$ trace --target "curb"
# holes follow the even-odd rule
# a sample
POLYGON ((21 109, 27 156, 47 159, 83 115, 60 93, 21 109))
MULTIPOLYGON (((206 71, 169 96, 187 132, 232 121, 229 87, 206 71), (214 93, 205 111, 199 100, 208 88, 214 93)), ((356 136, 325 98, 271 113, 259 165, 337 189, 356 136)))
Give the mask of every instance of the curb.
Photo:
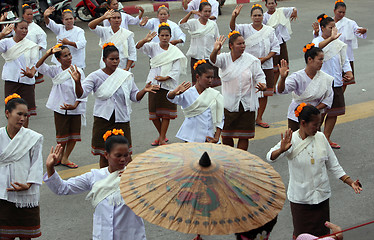
MULTIPOLYGON (((138 14, 139 10, 134 7, 136 6, 140 6, 144 8, 145 12, 149 13, 150 12, 157 12, 158 8, 163 5, 164 5, 170 9, 168 10, 175 10, 182 9, 182 5, 181 1, 176 1, 178 2, 161 2, 153 3, 141 4, 126 6, 125 5, 123 9, 126 13, 131 14, 138 14)), ((264 1, 265 0, 226 0, 224 5, 232 5, 248 3, 252 3, 264 1)))

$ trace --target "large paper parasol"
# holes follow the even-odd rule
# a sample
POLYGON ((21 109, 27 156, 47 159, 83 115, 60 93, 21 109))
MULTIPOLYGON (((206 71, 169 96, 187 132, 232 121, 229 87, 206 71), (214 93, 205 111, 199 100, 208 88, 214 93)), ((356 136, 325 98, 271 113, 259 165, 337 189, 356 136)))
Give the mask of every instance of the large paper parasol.
POLYGON ((223 235, 248 231, 259 227, 274 219, 282 208, 285 200, 285 188, 280 176, 273 168, 258 157, 242 150, 223 145, 204 143, 177 143, 158 147, 138 155, 122 174, 120 186, 121 192, 126 204, 139 216, 152 223, 169 229, 187 233, 193 233, 205 235, 223 235))

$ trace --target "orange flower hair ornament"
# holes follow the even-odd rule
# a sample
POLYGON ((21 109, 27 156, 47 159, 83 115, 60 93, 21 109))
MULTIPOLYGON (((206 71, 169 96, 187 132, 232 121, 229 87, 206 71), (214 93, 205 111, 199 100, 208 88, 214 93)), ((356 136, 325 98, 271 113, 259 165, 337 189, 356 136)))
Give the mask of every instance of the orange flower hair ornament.
POLYGON ((327 18, 329 16, 325 14, 324 16, 318 19, 318 22, 321 23, 321 21, 327 18))
POLYGON ((103 49, 109 46, 115 46, 115 44, 111 42, 107 42, 109 43, 105 43, 102 48, 103 49))
POLYGON ((170 25, 168 23, 164 22, 161 23, 161 25, 160 23, 158 27, 160 28, 162 26, 166 26, 170 27, 170 25))
POLYGON ((62 46, 62 44, 57 44, 52 48, 54 49, 58 48, 62 46))
POLYGON ((344 3, 344 1, 342 0, 337 0, 336 2, 335 0, 335 5, 338 3, 344 3))
POLYGON ((303 49, 304 54, 305 53, 313 47, 316 45, 313 43, 309 43, 311 44, 307 44, 303 49))
POLYGON ((70 12, 72 13, 72 10, 68 9, 65 9, 63 12, 63 13, 70 12))
POLYGON ((29 6, 28 4, 24 4, 23 3, 22 8, 29 6))
POLYGON ((228 38, 231 38, 232 35, 237 34, 241 34, 239 32, 234 30, 235 31, 233 31, 228 34, 228 38))
POLYGON ((169 8, 164 5, 161 5, 161 7, 160 5, 158 9, 163 8, 167 8, 167 9, 169 8))
POLYGON ((295 116, 298 117, 299 117, 300 114, 303 109, 307 104, 305 103, 301 103, 297 108, 295 111, 295 116))
POLYGON ((11 95, 10 95, 7 97, 6 97, 4 101, 6 105, 11 99, 20 98, 22 97, 16 93, 15 93, 11 95))
POLYGON ((115 129, 111 130, 108 130, 103 136, 104 141, 106 141, 108 137, 110 137, 112 135, 120 135, 124 136, 124 131, 121 129, 115 129))
POLYGON ((209 2, 206 0, 201 0, 200 3, 200 4, 204 2, 209 2))
POLYGON ((256 4, 252 6, 252 8, 257 7, 261 8, 263 7, 259 4, 256 4))
POLYGON ((195 71, 197 67, 201 64, 206 63, 206 60, 202 59, 203 60, 199 60, 194 64, 193 68, 195 71))

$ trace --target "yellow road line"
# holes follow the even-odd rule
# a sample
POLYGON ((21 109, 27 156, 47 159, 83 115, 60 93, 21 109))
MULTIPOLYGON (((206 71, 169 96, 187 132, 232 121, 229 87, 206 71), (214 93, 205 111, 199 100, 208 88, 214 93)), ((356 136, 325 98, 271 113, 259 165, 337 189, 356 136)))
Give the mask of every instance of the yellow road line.
MULTIPOLYGON (((338 117, 337 124, 341 124, 371 117, 374 117, 374 100, 352 105, 346 107, 346 114, 338 117)), ((279 135, 284 132, 287 128, 287 120, 278 122, 272 123, 270 128, 266 129, 259 127, 256 128, 256 137, 252 140, 261 140, 275 135, 279 135)), ((71 169, 59 171, 59 175, 64 179, 80 175, 89 171, 95 168, 99 168, 99 164, 99 163, 82 166, 76 169, 71 169)), ((132 155, 134 159, 137 155, 132 155)))

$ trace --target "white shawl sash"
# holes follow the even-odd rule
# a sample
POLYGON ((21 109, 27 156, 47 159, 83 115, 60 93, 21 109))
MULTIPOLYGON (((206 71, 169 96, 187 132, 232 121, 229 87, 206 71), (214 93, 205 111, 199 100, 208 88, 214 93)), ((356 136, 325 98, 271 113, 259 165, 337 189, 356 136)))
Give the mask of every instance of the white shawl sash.
MULTIPOLYGON (((292 151, 287 157, 291 160, 293 159, 299 154, 310 144, 314 144, 314 154, 316 157, 316 159, 321 159, 324 155, 326 152, 326 147, 324 143, 323 145, 324 140, 324 136, 322 132, 318 132, 313 136, 309 136, 296 145, 292 151)), ((293 133, 292 139, 296 138, 299 134, 299 130, 297 130, 297 131, 293 133)))
POLYGON ((250 48, 260 43, 261 42, 263 42, 265 47, 265 53, 269 53, 270 51, 270 42, 269 38, 270 34, 275 30, 273 28, 266 25, 263 25, 262 29, 258 31, 254 34, 245 39, 245 41, 246 47, 250 48))
MULTIPOLYGON (((207 23, 200 28, 194 31, 189 31, 189 33, 191 36, 191 38, 200 38, 209 34, 212 33, 214 34, 215 26, 214 22, 213 21, 208 19, 207 23)), ((197 21, 199 21, 198 19, 197 21)))
POLYGON ((224 111, 224 102, 223 97, 220 93, 220 92, 211 88, 208 88, 203 91, 195 101, 195 102, 190 105, 189 107, 182 109, 184 114, 186 118, 193 117, 201 114, 209 108, 211 112, 212 116, 213 124, 214 126, 218 126, 221 122, 223 117, 224 111))
POLYGON ((335 56, 339 54, 339 59, 341 67, 343 68, 346 58, 346 56, 347 44, 346 44, 338 39, 336 39, 323 48, 324 56, 324 62, 328 61, 329 60, 335 56))
POLYGON ((320 69, 306 88, 304 92, 299 96, 297 95, 293 92, 292 95, 294 101, 298 103, 305 102, 311 102, 315 100, 316 99, 323 99, 327 97, 331 92, 331 88, 334 77, 330 76, 330 75, 323 72, 320 69))
POLYGON ((172 63, 176 60, 180 60, 180 68, 181 74, 186 74, 187 64, 187 59, 184 54, 183 54, 179 48, 171 44, 169 44, 168 50, 167 50, 160 54, 154 57, 150 60, 150 64, 151 68, 154 68, 161 67, 161 72, 160 76, 167 77, 172 67, 172 63))
POLYGON ((58 85, 64 83, 66 80, 71 79, 73 82, 73 86, 75 86, 74 80, 72 79, 70 74, 69 72, 69 68, 68 68, 64 70, 58 74, 53 78, 52 79, 53 85, 58 85))
MULTIPOLYGON (((219 70, 219 74, 221 78, 222 81, 225 82, 231 81, 243 77, 241 76, 243 72, 247 71, 251 72, 250 68, 254 62, 254 61, 258 59, 249 54, 244 52, 241 57, 237 59, 228 66, 227 66, 223 72, 221 68, 219 70)), ((256 93, 256 90, 255 85, 256 87, 255 79, 251 78, 249 80, 251 84, 250 103, 250 111, 255 111, 257 110, 259 106, 258 97, 256 93)))
POLYGON ((95 209, 99 203, 105 199, 108 198, 109 204, 113 206, 117 206, 125 202, 120 194, 120 186, 119 188, 120 180, 119 171, 115 171, 107 176, 107 177, 101 180, 94 183, 90 192, 86 195, 86 200, 91 200, 91 204, 95 209))
POLYGON ((344 17, 336 23, 336 27, 340 30, 342 27, 343 29, 343 31, 338 31, 342 33, 347 41, 352 41, 352 47, 353 49, 357 49, 358 47, 358 42, 357 37, 354 32, 354 28, 353 26, 354 22, 351 20, 345 17, 344 17))
POLYGON ((290 35, 292 34, 291 24, 290 23, 290 19, 286 18, 285 14, 284 13, 284 8, 277 8, 276 10, 271 16, 267 23, 267 25, 275 29, 278 25, 281 25, 286 27, 290 35))
POLYGON ((18 42, 9 49, 4 53, 2 53, 2 57, 4 58, 6 62, 9 62, 19 58, 22 54, 24 55, 27 67, 33 67, 31 66, 35 61, 33 60, 37 60, 39 56, 39 46, 30 40, 26 38, 24 38, 24 39, 18 42))
POLYGON ((13 163, 18 161, 36 144, 39 139, 43 137, 42 135, 34 131, 27 128, 22 127, 16 135, 0 155, 0 167, 2 167, 13 163))
POLYGON ((100 40, 99 44, 101 48, 105 43, 111 42, 114 43, 115 46, 122 46, 122 52, 124 57, 127 58, 128 58, 129 55, 128 50, 128 37, 132 36, 133 34, 132 32, 121 27, 120 28, 120 29, 106 40, 100 39, 100 40))

